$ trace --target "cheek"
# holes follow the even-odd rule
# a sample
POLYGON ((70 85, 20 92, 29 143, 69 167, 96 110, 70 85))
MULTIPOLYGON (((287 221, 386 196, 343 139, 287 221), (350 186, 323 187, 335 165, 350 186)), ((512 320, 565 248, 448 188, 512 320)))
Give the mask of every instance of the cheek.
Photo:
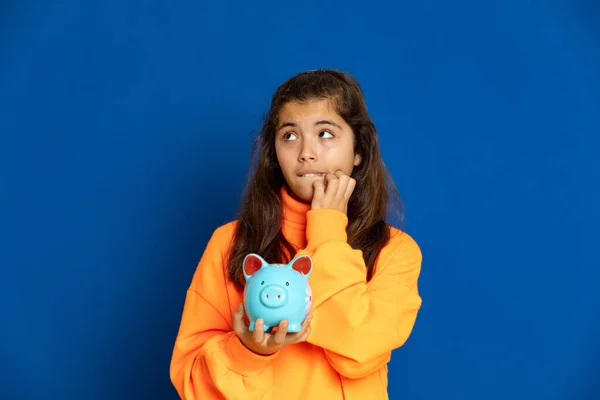
POLYGON ((291 173, 293 173, 294 163, 293 155, 289 148, 281 147, 276 147, 276 155, 278 163, 284 175, 288 175, 291 173))
POLYGON ((346 173, 349 174, 353 167, 354 161, 354 154, 352 149, 344 148, 329 148, 324 151, 323 158, 329 168, 334 169, 340 169, 346 173))

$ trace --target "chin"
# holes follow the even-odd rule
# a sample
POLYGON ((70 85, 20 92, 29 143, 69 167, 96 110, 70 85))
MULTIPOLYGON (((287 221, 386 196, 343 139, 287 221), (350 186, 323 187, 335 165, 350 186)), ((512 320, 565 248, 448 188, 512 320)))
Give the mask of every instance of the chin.
POLYGON ((300 201, 307 203, 311 203, 314 192, 314 188, 306 188, 290 187, 290 194, 294 197, 300 201))

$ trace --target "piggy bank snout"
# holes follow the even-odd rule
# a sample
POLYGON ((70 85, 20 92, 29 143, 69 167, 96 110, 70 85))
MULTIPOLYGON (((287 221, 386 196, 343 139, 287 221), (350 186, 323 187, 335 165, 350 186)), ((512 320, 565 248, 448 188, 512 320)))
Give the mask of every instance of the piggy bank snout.
POLYGON ((261 290, 260 295, 260 300, 263 305, 270 308, 276 308, 284 306, 287 302, 288 297, 287 294, 287 290, 283 287, 279 285, 272 284, 266 286, 261 290))

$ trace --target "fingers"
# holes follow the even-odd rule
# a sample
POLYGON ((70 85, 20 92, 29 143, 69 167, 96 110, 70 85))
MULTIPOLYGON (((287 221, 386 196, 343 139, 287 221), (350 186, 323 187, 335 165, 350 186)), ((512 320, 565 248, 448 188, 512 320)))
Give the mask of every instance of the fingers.
POLYGON ((348 201, 352 194, 356 185, 356 180, 353 178, 345 174, 341 171, 337 171, 336 174, 337 177, 340 182, 339 189, 339 195, 348 201))
POLYGON ((289 324, 287 320, 282 320, 274 333, 269 333, 265 332, 264 320, 259 318, 254 323, 252 332, 244 321, 244 308, 242 302, 233 313, 232 324, 234 330, 244 345, 252 351, 258 354, 267 355, 279 350, 290 344, 306 341, 310 332, 310 326, 311 316, 307 317, 301 325, 301 331, 297 333, 288 333, 288 328, 289 324))
POLYGON ((298 332, 293 334, 289 334, 288 336, 289 342, 290 344, 295 343, 299 343, 307 340, 309 334, 311 329, 310 324, 312 317, 310 314, 301 325, 301 330, 298 332))
POLYGON ((256 320, 255 324, 254 329, 252 332, 252 337, 255 342, 260 343, 264 340, 264 321, 260 318, 256 320))
POLYGON ((309 316, 302 325, 302 329, 301 330, 298 334, 297 338, 295 339, 295 343, 298 343, 303 342, 307 340, 311 330, 310 321, 312 320, 312 316, 309 316))
POLYGON ((232 320, 233 329, 240 338, 244 338, 244 340, 249 340, 251 339, 258 343, 262 342, 264 339, 264 323, 262 319, 257 319, 255 322, 253 331, 250 331, 248 327, 244 321, 244 307, 242 302, 234 312, 232 320))
POLYGON ((313 193, 312 206, 314 208, 319 208, 323 206, 323 204, 325 196, 325 185, 323 181, 319 179, 313 182, 314 194, 313 193))
POLYGON ((307 329, 297 338, 296 343, 307 341, 311 331, 311 327, 307 325, 307 329))
MULTIPOLYGON (((288 333, 288 328, 289 324, 287 320, 282 320, 279 324, 275 333, 268 333, 264 332, 264 321, 261 319, 257 319, 254 326, 254 330, 250 332, 246 329, 243 336, 246 343, 254 349, 262 354, 269 354, 286 346, 286 345, 298 343, 306 341, 311 330, 310 323, 313 317, 309 315, 301 325, 301 330, 297 333, 288 333)), ((239 308, 235 313, 237 320, 234 320, 234 323, 238 329, 241 319, 238 314, 239 312, 239 308)))
POLYGON ((348 187, 350 184, 354 180, 347 175, 341 171, 337 170, 335 174, 339 182, 337 194, 338 197, 342 198, 347 201, 349 197, 348 195, 347 197, 348 187))
POLYGON ((308 315, 301 325, 301 329, 299 333, 299 336, 305 335, 307 331, 310 331, 310 324, 312 320, 312 315, 308 315))
POLYGON ((346 213, 349 199, 354 189, 356 183, 354 179, 350 177, 340 170, 337 170, 335 174, 329 173, 326 174, 324 181, 316 180, 313 183, 314 192, 311 207, 313 209, 325 208, 336 209, 346 213))
POLYGON ((273 343, 273 345, 278 346, 282 346, 285 342, 287 333, 288 325, 288 321, 284 320, 282 321, 281 321, 275 334, 271 336, 271 339, 273 343))
POLYGON ((339 186, 340 182, 335 174, 328 173, 326 176, 327 185, 325 193, 325 200, 329 205, 335 200, 338 193, 339 186))
POLYGON ((321 196, 319 197, 323 197, 325 193, 325 184, 323 180, 318 179, 316 180, 315 180, 313 184, 314 190, 314 197, 321 196))
POLYGON ((347 175, 343 171, 339 170, 334 174, 328 173, 325 178, 326 184, 322 207, 333 208, 343 210, 345 210, 356 185, 356 180, 347 175))
POLYGON ((237 336, 241 336, 246 329, 247 329, 243 321, 244 309, 243 303, 238 306, 238 307, 234 312, 233 314, 232 323, 234 331, 239 335, 237 336))
POLYGON ((352 178, 349 178, 349 180, 347 186, 345 190, 344 197, 347 200, 349 200, 356 186, 356 180, 352 178))

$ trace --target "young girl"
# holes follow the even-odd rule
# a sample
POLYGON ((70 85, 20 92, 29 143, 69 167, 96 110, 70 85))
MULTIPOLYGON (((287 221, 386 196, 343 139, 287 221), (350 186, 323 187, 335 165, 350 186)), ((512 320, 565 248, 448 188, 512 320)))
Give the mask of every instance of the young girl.
POLYGON ((258 156, 242 200, 239 219, 216 229, 208 243, 188 290, 171 363, 171 380, 181 398, 189 400, 228 399, 387 399, 387 366, 393 350, 403 345, 412 331, 421 302, 417 286, 422 257, 418 246, 409 235, 385 222, 395 189, 379 153, 376 129, 369 116, 360 86, 351 76, 334 70, 316 70, 298 74, 280 86, 273 96, 270 110, 258 139, 258 156), (297 255, 308 254, 312 257, 313 269, 309 279, 313 297, 312 309, 298 333, 287 333, 287 321, 283 321, 274 332, 264 332, 264 324, 258 319, 254 331, 249 331, 243 308, 243 260, 248 253, 258 253, 269 263, 287 263, 297 255))

